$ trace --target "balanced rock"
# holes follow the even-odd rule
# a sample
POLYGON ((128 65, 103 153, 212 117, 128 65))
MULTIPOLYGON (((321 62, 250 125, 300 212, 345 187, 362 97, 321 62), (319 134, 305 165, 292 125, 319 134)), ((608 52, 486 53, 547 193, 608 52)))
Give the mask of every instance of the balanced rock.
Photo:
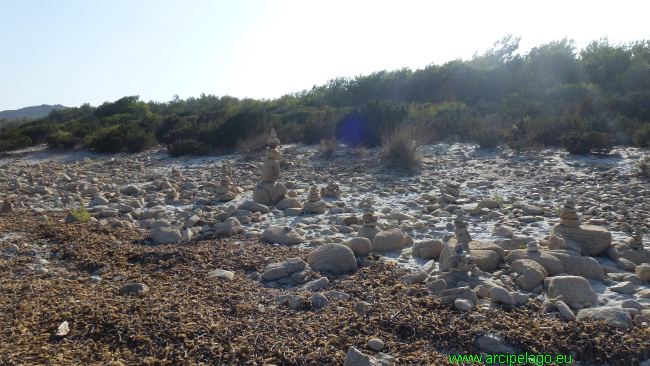
POLYGON ((611 233, 603 227, 591 225, 580 225, 580 220, 575 210, 575 198, 571 197, 565 203, 560 216, 560 223, 554 227, 550 237, 557 236, 562 237, 564 241, 555 240, 549 242, 551 249, 565 249, 575 251, 583 255, 596 256, 601 254, 611 247, 612 239, 611 233))
POLYGON ((311 252, 308 257, 307 261, 311 268, 317 271, 337 274, 355 271, 357 268, 357 262, 353 252, 351 249, 344 245, 336 243, 329 243, 321 246, 311 252))
POLYGON ((337 185, 334 181, 330 180, 326 186, 322 188, 321 193, 323 196, 335 198, 339 198, 341 194, 341 190, 338 184, 337 185))
POLYGON ((323 214, 326 210, 326 206, 325 202, 321 200, 321 196, 320 191, 317 186, 313 185, 310 188, 308 195, 308 201, 303 205, 304 213, 307 214, 313 213, 316 214, 323 214))
POLYGON ((359 229, 356 236, 359 237, 365 237, 372 241, 378 232, 382 231, 377 227, 378 219, 374 212, 374 210, 370 209, 366 209, 362 217, 362 225, 359 229))
POLYGON ((216 190, 216 199, 219 201, 224 202, 232 200, 237 197, 238 190, 233 180, 234 175, 234 171, 231 165, 223 163, 221 170, 221 176, 219 185, 216 190))

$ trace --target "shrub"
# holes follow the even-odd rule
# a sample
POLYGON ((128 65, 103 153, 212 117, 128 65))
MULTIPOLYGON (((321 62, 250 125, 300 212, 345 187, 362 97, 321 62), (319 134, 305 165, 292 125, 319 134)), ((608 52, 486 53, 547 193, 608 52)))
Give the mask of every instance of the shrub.
POLYGON ((156 139, 151 131, 146 132, 141 130, 127 135, 125 139, 125 144, 126 148, 129 153, 134 153, 143 151, 155 145, 156 145, 156 139))
POLYGON ((504 138, 503 134, 495 124, 497 123, 491 119, 480 120, 478 127, 474 128, 470 135, 472 140, 479 144, 480 149, 486 149, 493 148, 497 146, 503 142, 504 138))
POLYGON ((335 153, 338 146, 336 138, 332 137, 332 138, 325 139, 321 139, 320 144, 320 156, 324 158, 329 158, 333 157, 334 153, 335 153))
POLYGON ((645 156, 641 158, 637 164, 637 167, 640 175, 646 177, 650 177, 650 155, 645 155, 645 156))
POLYGON ((650 146, 650 123, 643 124, 635 133, 634 137, 634 141, 637 146, 646 148, 650 146))
POLYGON ((566 135, 562 138, 562 142, 565 148, 572 154, 582 155, 587 154, 593 151, 600 153, 605 153, 610 151, 613 147, 613 139, 609 134, 601 132, 589 131, 575 131, 566 135))
POLYGON ((75 146, 76 142, 72 135, 68 131, 57 130, 49 135, 45 138, 46 143, 51 147, 56 148, 72 148, 75 146))
POLYGON ((251 136, 247 138, 239 141, 237 144, 236 150, 240 153, 245 160, 253 160, 257 154, 264 150, 266 146, 266 142, 269 136, 269 132, 265 132, 257 135, 251 136))
POLYGON ((30 137, 24 134, 20 131, 16 129, 12 129, 7 131, 0 131, 0 152, 5 152, 27 147, 31 145, 32 141, 30 137))
POLYGON ((74 221, 84 223, 90 220, 91 215, 90 214, 87 209, 82 205, 81 203, 79 209, 72 209, 70 210, 70 214, 74 220, 74 221))
POLYGON ((420 145, 416 128, 408 126, 404 126, 395 130, 390 133, 385 133, 382 138, 382 162, 384 166, 391 169, 402 170, 411 173, 417 171, 420 165, 420 161, 416 149, 420 145))
POLYGON ((168 153, 173 157, 177 157, 185 155, 192 155, 196 156, 205 155, 210 152, 210 147, 203 143, 195 140, 189 139, 178 141, 172 144, 168 148, 168 153))
POLYGON ((116 153, 124 150, 125 142, 123 137, 118 128, 106 128, 108 129, 101 130, 92 138, 90 146, 99 152, 110 153, 116 153))

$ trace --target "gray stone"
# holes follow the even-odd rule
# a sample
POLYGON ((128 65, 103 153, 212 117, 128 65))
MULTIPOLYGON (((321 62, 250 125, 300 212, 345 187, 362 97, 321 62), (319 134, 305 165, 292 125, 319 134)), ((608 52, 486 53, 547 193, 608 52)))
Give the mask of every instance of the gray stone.
POLYGON ((153 241, 158 244, 177 244, 181 242, 182 236, 178 228, 174 227, 159 227, 150 231, 150 235, 153 241))
POLYGON ((489 296, 492 301, 508 305, 514 305, 515 303, 514 299, 511 293, 504 288, 499 286, 495 286, 489 289, 489 296))
POLYGON ((597 260, 590 257, 586 257, 570 252, 550 251, 549 253, 560 260, 562 263, 564 268, 564 272, 568 274, 590 278, 598 280, 602 280, 605 278, 603 269, 597 260))
POLYGON ((216 269, 209 272, 207 276, 228 281, 232 281, 234 278, 234 272, 226 270, 220 269, 216 269))
POLYGON ((344 245, 336 243, 328 243, 330 244, 325 244, 314 250, 309 255, 307 261, 311 268, 317 271, 334 273, 335 274, 355 271, 357 268, 357 262, 353 252, 351 249, 344 245))
POLYGON ((413 247, 412 253, 414 256, 429 260, 432 259, 438 259, 442 251, 444 244, 439 240, 430 240, 427 241, 416 243, 413 247))
POLYGON ((326 288, 329 284, 329 280, 325 277, 322 277, 315 280, 313 280, 309 282, 302 286, 302 289, 308 291, 318 291, 326 288))
POLYGON ((214 235, 218 237, 232 236, 240 233, 244 230, 240 222, 237 218, 231 217, 222 222, 215 224, 213 227, 214 235))
POLYGON ((597 308, 583 309, 579 311, 576 318, 579 321, 588 320, 602 320, 611 325, 621 329, 628 329, 632 327, 633 323, 630 313, 621 308, 611 307, 599 307, 597 308))
POLYGON ((555 226, 551 235, 558 235, 565 239, 566 248, 553 248, 556 249, 563 249, 576 250, 583 255, 594 256, 600 255, 611 247, 612 239, 612 235, 606 228, 590 225, 582 225, 578 227, 570 227, 559 224, 555 226))
POLYGON ((377 233, 372 241, 372 247, 373 251, 382 252, 397 250, 403 249, 406 244, 406 236, 401 229, 393 229, 384 231, 377 233))
POLYGON ((576 318, 575 314, 573 312, 567 304, 562 301, 555 301, 555 306, 560 314, 565 320, 570 321, 575 320, 576 318))
POLYGON ((262 275, 262 281, 273 281, 277 280, 281 278, 288 277, 295 272, 299 272, 305 269, 307 264, 303 260, 299 258, 291 258, 283 262, 277 263, 272 263, 268 265, 262 275))
POLYGON ((289 227, 277 226, 270 226, 263 232, 262 236, 263 240, 268 242, 286 245, 290 245, 299 244, 304 242, 304 238, 296 232, 296 231, 289 227))
POLYGON ((149 291, 149 286, 143 283, 128 283, 124 285, 119 290, 121 294, 138 294, 145 293, 149 291))
POLYGON ((372 245, 370 239, 363 237, 356 237, 349 240, 346 244, 354 253, 358 257, 364 257, 371 253, 372 245))
POLYGON ((525 290, 529 291, 539 286, 548 275, 547 271, 538 263, 532 260, 526 259, 518 259, 511 263, 511 269, 519 275, 515 280, 518 285, 525 290))
POLYGON ((569 304, 577 303, 583 306, 594 306, 598 304, 598 296, 589 283, 585 278, 577 276, 558 276, 550 278, 547 293, 548 298, 561 300, 569 304))

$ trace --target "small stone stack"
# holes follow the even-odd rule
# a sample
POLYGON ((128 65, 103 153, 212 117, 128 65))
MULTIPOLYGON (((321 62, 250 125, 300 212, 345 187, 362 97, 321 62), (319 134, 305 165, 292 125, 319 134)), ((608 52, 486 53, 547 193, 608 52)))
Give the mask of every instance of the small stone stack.
POLYGON ((372 241, 376 235, 376 234, 381 231, 377 228, 378 218, 375 214, 374 210, 371 208, 367 208, 364 212, 362 219, 362 225, 359 229, 357 235, 359 237, 366 237, 372 241))
POLYGON ((455 235, 458 243, 466 247, 468 247, 469 242, 472 241, 470 234, 467 228, 467 224, 464 219, 464 213, 461 209, 457 214, 457 215, 454 221, 455 231, 455 235))
POLYGON ((441 188, 441 201, 448 204, 455 203, 460 196, 460 184, 450 181, 446 181, 441 188))
POLYGON ((562 210, 560 214, 560 225, 571 228, 576 228, 580 227, 580 219, 577 213, 576 208, 576 200, 574 196, 570 196, 565 202, 562 210))
POLYGON ((273 206, 283 199, 284 199, 287 192, 286 188, 283 184, 278 182, 280 170, 279 162, 282 158, 282 154, 278 149, 280 142, 276 134, 273 128, 267 141, 267 147, 264 164, 262 170, 262 179, 256 186, 253 191, 253 200, 258 203, 269 206, 273 206))
POLYGON ((644 231, 642 227, 637 226, 634 233, 632 237, 629 241, 628 243, 630 248, 636 250, 640 249, 644 249, 643 240, 644 231))
POLYGON ((537 242, 538 241, 533 240, 527 244, 527 252, 530 253, 538 253, 539 251, 539 246, 537 242))
POLYGON ((330 180, 327 185, 326 187, 322 188, 321 193, 323 196, 335 198, 339 198, 341 194, 341 190, 338 184, 331 180, 330 180))
POLYGON ((320 189, 315 185, 311 185, 308 195, 308 201, 304 205, 304 213, 307 214, 311 213, 320 214, 324 213, 326 210, 326 206, 325 202, 321 200, 320 189))
POLYGON ((237 192, 237 188, 235 184, 233 179, 234 175, 234 171, 232 167, 228 164, 223 164, 221 170, 220 183, 216 190, 217 198, 218 201, 224 202, 232 200, 236 198, 237 192))

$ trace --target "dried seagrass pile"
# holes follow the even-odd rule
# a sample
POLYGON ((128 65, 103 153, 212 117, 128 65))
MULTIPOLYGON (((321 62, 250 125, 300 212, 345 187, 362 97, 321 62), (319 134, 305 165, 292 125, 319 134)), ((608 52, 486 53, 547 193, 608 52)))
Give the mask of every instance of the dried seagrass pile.
POLYGON ((366 345, 369 338, 379 337, 387 344, 384 352, 396 357, 398 364, 448 364, 446 352, 476 353, 475 339, 479 334, 496 333, 525 352, 574 354, 581 360, 596 363, 632 365, 650 357, 650 335, 647 329, 636 327, 624 332, 600 323, 583 323, 559 321, 542 314, 535 303, 517 309, 482 309, 461 313, 441 304, 423 287, 402 284, 398 278, 407 272, 376 259, 351 276, 330 278, 330 288, 352 295, 350 300, 332 303, 320 310, 311 309, 308 302, 298 312, 278 306, 275 297, 293 290, 268 289, 249 276, 271 263, 293 257, 306 257, 306 251, 269 245, 250 240, 236 239, 202 241, 173 246, 148 246, 143 243, 144 233, 139 231, 106 230, 83 224, 67 225, 55 223, 61 218, 51 217, 49 226, 38 224, 29 216, 0 216, 0 249, 16 243, 19 252, 0 255, 0 364, 84 364, 121 365, 234 364, 340 365, 350 345, 371 354, 366 345), (147 284, 150 291, 137 295, 124 295, 119 292, 121 286, 132 281, 147 284), (218 268, 236 272, 233 281, 226 281, 208 276, 207 272, 218 268), (354 310, 359 299, 373 304, 370 313, 361 315, 354 310), (33 270, 39 257, 48 259, 48 273, 33 270), (65 335, 56 335, 65 320, 69 329, 65 335), (481 321, 470 315, 479 313, 485 316, 481 321), (92 274, 102 276, 100 281, 91 280, 92 274))

